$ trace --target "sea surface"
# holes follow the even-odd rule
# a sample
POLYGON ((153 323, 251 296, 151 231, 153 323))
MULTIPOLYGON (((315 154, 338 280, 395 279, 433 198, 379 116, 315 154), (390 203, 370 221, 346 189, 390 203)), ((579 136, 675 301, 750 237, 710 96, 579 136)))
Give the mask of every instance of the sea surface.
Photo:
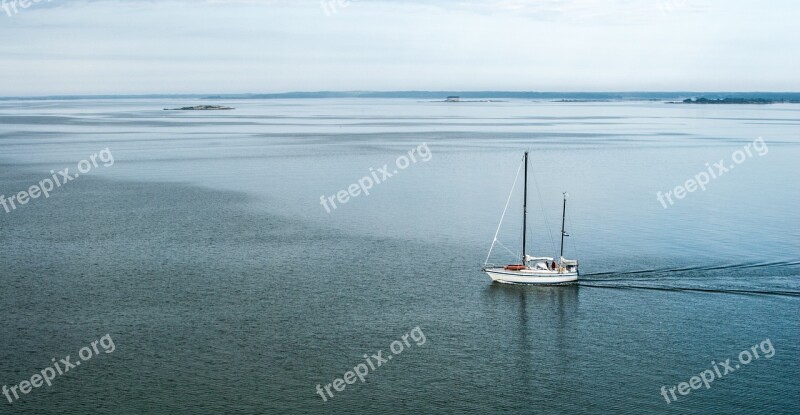
POLYGON ((68 174, 74 178, 0 215, 0 385, 17 386, 67 356, 83 363, 12 401, 0 395, 0 413, 26 414, 497 413, 800 414, 800 105, 685 105, 653 101, 565 102, 519 100, 449 103, 407 99, 344 99, 248 100, 113 99, 0 101, 0 196, 10 197, 68 174), (481 271, 507 201, 508 207, 490 263, 518 262, 522 218, 520 178, 508 199, 525 150, 530 151, 528 254, 558 256, 563 192, 568 192, 565 256, 580 261, 581 283, 547 287, 495 284, 481 271), (719 368, 712 382, 670 397, 668 390, 719 368), (196 104, 230 105, 232 111, 163 111, 196 104), (368 362, 376 366, 351 384, 334 381, 368 362), (105 348, 79 355, 106 334, 105 348))

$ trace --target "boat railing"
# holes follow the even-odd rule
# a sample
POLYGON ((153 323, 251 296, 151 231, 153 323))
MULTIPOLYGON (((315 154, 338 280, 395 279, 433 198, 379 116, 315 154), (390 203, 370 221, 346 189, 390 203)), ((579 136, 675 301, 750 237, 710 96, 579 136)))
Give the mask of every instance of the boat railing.
POLYGON ((480 265, 481 270, 484 271, 487 269, 492 268, 504 268, 507 266, 505 265, 500 265, 493 263, 486 263, 480 265))

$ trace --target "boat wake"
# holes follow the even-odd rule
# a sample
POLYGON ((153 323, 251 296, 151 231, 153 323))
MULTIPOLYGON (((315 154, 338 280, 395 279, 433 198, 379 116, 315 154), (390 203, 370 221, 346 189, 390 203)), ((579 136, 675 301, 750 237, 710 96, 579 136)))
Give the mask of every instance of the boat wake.
POLYGON ((800 267, 800 260, 798 261, 755 262, 712 266, 696 267, 674 268, 668 268, 649 270, 623 271, 619 272, 591 273, 581 274, 582 280, 588 280, 607 281, 609 278, 593 278, 608 276, 612 277, 619 276, 624 276, 621 278, 612 278, 616 280, 624 279, 627 276, 640 276, 655 274, 670 274, 700 271, 731 270, 757 268, 766 269, 800 267))
POLYGON ((595 284, 580 282, 580 287, 588 287, 614 289, 641 289, 646 290, 669 291, 699 292, 712 293, 719 293, 751 295, 764 295, 783 296, 800 297, 800 291, 765 290, 732 289, 710 288, 676 287, 654 286, 613 285, 599 284, 595 284))
POLYGON ((581 275, 580 286, 585 287, 616 289, 635 289, 682 292, 692 292, 800 297, 800 261, 777 261, 775 262, 749 262, 745 263, 708 266, 615 272, 591 273, 581 275), (752 273, 755 268, 758 273, 752 273))

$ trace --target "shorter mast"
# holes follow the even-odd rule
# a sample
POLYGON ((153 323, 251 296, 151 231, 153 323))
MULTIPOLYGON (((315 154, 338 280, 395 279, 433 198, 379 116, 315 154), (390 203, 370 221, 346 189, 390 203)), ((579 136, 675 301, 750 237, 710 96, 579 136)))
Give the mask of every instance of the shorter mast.
POLYGON ((561 240, 560 254, 559 263, 561 263, 563 259, 564 237, 569 235, 565 231, 565 213, 567 193, 563 191, 563 196, 562 217, 561 240))

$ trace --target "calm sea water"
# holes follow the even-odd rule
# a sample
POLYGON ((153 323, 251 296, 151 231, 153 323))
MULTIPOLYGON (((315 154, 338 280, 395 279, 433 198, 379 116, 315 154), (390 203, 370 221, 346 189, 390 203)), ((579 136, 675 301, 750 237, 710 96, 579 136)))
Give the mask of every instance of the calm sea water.
MULTIPOLYGON (((0 396, 0 413, 565 413, 800 413, 800 188, 795 184, 800 172, 800 105, 687 106, 652 102, 557 103, 523 101, 449 104, 406 100, 333 99, 220 102, 237 110, 221 112, 168 112, 161 108, 197 104, 170 100, 0 101, 0 193, 8 198, 68 167, 74 174, 79 162, 107 148, 113 160, 10 212, 0 211, 0 385, 14 386, 62 359, 108 333, 116 346, 10 403, 0 396), (480 272, 524 150, 531 150, 530 245, 535 255, 557 255, 562 191, 569 191, 566 256, 580 259, 583 282, 573 286, 539 287, 494 284, 480 272), (775 355, 760 358, 668 404, 661 393, 726 360, 739 364, 739 353, 768 339, 775 355), (315 388, 333 382, 379 351, 394 358, 324 401, 315 388), (386 166, 392 177, 327 213, 319 197, 333 195, 386 166), (671 205, 657 201, 657 192, 669 192, 722 160, 728 171, 671 205), (400 170, 394 162, 414 148, 428 155, 400 170), (390 346, 418 326, 401 353, 393 356, 390 346)), ((516 192, 498 239, 515 254, 519 250, 521 210, 516 192)), ((504 248, 496 248, 491 261, 503 264, 515 260, 504 248)))

